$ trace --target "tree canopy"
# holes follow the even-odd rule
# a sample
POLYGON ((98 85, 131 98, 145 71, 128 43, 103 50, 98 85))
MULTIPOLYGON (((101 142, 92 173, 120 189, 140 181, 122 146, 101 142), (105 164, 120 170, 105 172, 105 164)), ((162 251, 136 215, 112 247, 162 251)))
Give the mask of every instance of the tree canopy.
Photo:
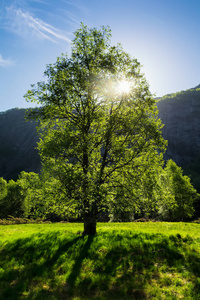
MULTIPOLYGON (((82 25, 75 33, 70 57, 64 54, 53 64, 48 65, 45 72, 46 81, 39 82, 30 89, 25 96, 26 100, 39 104, 39 108, 28 112, 28 119, 35 118, 40 120, 40 132, 41 138, 39 144, 40 154, 46 166, 51 166, 52 176, 58 176, 65 192, 66 205, 74 208, 84 219, 84 234, 96 234, 96 224, 98 216, 102 209, 106 209, 110 204, 119 203, 120 189, 130 190, 134 188, 133 174, 140 174, 144 165, 143 160, 147 161, 162 151, 165 143, 161 135, 162 124, 157 115, 157 109, 146 80, 140 70, 140 63, 123 50, 121 45, 113 46, 111 42, 111 30, 107 27, 103 27, 99 30, 82 25)), ((132 197, 129 202, 130 206, 136 200, 132 197)))

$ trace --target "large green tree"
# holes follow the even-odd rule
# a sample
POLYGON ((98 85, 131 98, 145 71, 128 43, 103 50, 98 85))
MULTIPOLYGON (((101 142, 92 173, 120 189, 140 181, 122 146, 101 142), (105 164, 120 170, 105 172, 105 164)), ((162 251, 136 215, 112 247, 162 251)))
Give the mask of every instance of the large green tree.
POLYGON ((32 86, 25 96, 28 101, 35 102, 41 106, 36 110, 29 112, 29 118, 39 118, 41 125, 40 129, 41 135, 39 146, 42 159, 47 163, 54 164, 54 174, 56 168, 66 192, 66 202, 73 206, 82 216, 84 220, 84 234, 95 234, 98 215, 102 208, 107 208, 110 201, 115 201, 114 190, 121 185, 130 172, 136 158, 146 156, 153 151, 162 150, 164 143, 161 134, 161 123, 157 116, 157 109, 144 76, 140 73, 140 63, 124 51, 120 45, 112 46, 110 41, 111 33, 110 28, 102 27, 99 31, 95 28, 90 29, 82 24, 76 32, 72 43, 71 56, 63 55, 57 59, 56 63, 48 65, 45 73, 47 80, 32 86))

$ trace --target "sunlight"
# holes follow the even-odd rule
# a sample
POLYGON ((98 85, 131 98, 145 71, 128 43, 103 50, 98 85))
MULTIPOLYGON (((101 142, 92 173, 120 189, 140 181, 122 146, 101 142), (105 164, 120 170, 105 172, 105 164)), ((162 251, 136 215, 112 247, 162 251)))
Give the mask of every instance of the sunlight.
POLYGON ((135 81, 132 79, 126 79, 124 75, 123 77, 119 75, 114 78, 109 78, 103 82, 101 86, 101 90, 103 98, 105 97, 106 101, 120 101, 121 97, 127 96, 131 94, 136 85, 135 86, 135 81))
POLYGON ((131 89, 131 85, 130 82, 124 79, 122 80, 120 80, 118 84, 117 89, 119 94, 126 94, 130 93, 131 89))

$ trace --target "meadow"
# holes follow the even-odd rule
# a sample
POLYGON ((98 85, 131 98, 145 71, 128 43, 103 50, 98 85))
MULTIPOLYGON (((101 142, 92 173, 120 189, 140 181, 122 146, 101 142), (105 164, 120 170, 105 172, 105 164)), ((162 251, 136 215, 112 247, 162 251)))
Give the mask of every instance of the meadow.
POLYGON ((72 299, 80 300, 93 299, 100 300, 107 299, 111 300, 148 299, 200 299, 200 225, 195 223, 139 222, 131 223, 98 223, 97 229, 98 233, 94 236, 82 236, 83 224, 79 223, 26 224, 14 225, 0 225, 0 300, 35 299, 72 299))

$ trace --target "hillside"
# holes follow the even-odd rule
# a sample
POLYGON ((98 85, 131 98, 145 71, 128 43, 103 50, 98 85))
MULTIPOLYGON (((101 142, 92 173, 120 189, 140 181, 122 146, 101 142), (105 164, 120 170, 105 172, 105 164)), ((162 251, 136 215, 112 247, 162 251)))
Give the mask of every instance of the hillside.
POLYGON ((177 164, 182 166, 193 161, 196 157, 200 155, 200 89, 191 89, 186 91, 178 93, 165 96, 159 100, 157 104, 159 111, 159 116, 165 125, 163 129, 163 134, 164 138, 168 140, 168 148, 166 154, 166 158, 172 158, 177 164))
POLYGON ((200 85, 198 87, 184 91, 174 94, 167 95, 158 100, 157 104, 159 111, 159 115, 164 125, 163 132, 163 136, 168 142, 168 147, 165 155, 165 159, 172 159, 180 166, 184 169, 185 174, 191 177, 193 185, 200 191, 200 85))
POLYGON ((4 177, 6 179, 17 179, 18 174, 22 171, 28 171, 39 172, 40 168, 40 158, 38 152, 35 148, 37 144, 38 138, 36 130, 36 122, 25 122, 25 109, 13 109, 5 112, 0 113, 0 177, 4 177))

